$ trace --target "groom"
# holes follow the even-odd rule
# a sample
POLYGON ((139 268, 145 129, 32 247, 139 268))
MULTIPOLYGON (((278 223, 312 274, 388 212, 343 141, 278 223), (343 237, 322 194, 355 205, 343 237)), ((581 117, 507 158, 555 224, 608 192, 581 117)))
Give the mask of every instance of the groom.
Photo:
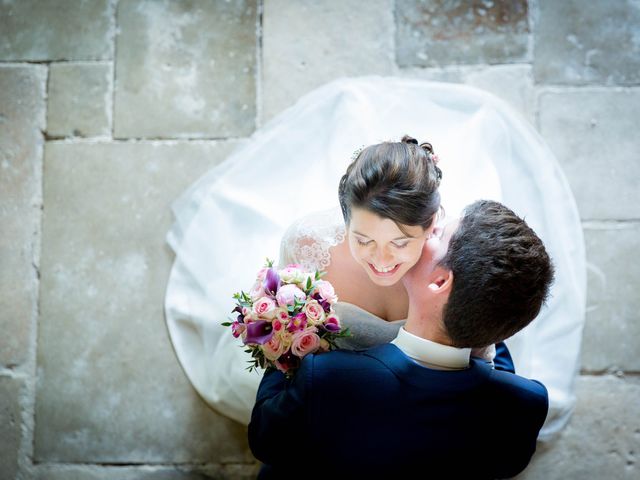
POLYGON ((267 370, 260 386, 249 429, 249 444, 254 455, 264 463, 259 478, 319 477, 334 472, 357 478, 403 478, 417 472, 427 478, 501 478, 514 476, 525 468, 535 450, 537 436, 548 410, 547 390, 541 383, 515 375, 510 354, 502 341, 525 327, 536 317, 547 296, 554 272, 544 245, 527 224, 504 205, 491 201, 478 201, 466 208, 460 219, 446 226, 441 236, 428 240, 419 263, 403 279, 410 301, 407 321, 392 342, 360 352, 336 351, 306 357, 291 383, 277 370, 267 370), (470 357, 470 349, 496 343, 495 367, 480 359, 470 357))

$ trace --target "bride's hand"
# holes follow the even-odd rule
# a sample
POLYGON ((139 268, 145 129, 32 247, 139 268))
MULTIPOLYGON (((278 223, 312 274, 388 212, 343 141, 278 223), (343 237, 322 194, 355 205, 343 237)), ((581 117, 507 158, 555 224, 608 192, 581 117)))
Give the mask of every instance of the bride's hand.
POLYGON ((494 344, 486 347, 479 348, 475 348, 471 350, 471 356, 479 358, 484 360, 487 362, 493 362, 496 355, 496 350, 494 344))

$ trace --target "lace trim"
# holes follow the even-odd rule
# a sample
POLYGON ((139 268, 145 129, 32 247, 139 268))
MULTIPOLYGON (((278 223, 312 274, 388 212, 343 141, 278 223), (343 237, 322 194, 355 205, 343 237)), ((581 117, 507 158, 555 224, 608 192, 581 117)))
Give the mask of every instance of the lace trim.
POLYGON ((327 210, 312 213, 292 223, 283 236, 280 249, 280 268, 290 263, 300 264, 304 269, 315 270, 326 270, 331 262, 329 249, 345 240, 346 231, 341 212, 338 207, 327 210))

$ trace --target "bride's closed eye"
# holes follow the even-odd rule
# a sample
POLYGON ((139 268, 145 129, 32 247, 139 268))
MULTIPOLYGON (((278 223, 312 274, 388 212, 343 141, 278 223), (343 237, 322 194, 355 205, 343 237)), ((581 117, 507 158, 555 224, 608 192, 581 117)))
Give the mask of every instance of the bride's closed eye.
POLYGON ((367 241, 366 242, 359 239, 356 239, 358 244, 364 246, 368 245, 369 244, 372 242, 371 240, 367 241))

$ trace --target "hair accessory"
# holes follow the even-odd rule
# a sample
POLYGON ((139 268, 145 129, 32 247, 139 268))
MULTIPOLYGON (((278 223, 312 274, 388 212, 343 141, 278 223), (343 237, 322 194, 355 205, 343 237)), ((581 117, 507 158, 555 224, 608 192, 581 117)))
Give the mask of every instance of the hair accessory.
POLYGON ((354 161, 356 160, 365 147, 365 145, 361 145, 360 147, 355 150, 354 151, 351 156, 351 160, 354 161))

